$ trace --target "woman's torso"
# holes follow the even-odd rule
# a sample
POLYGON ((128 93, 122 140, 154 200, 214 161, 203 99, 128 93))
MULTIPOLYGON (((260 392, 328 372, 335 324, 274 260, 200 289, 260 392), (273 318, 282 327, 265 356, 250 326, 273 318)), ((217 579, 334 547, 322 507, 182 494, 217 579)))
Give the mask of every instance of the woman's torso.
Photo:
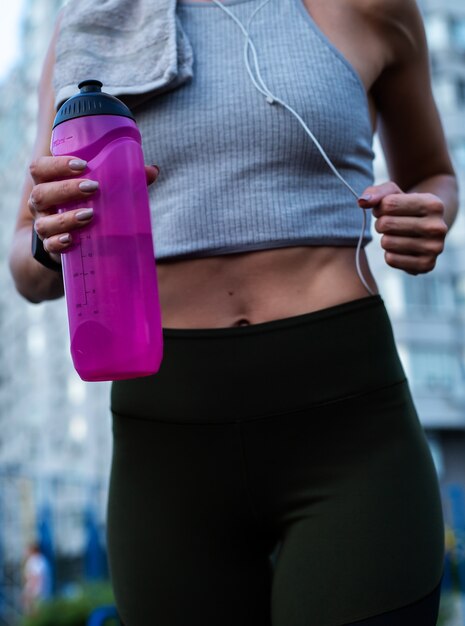
MULTIPOLYGON (((296 246, 191 259, 174 259, 158 262, 158 279, 164 326, 168 328, 226 327, 241 324, 253 324, 312 311, 369 295, 357 273, 355 263, 355 246, 301 246, 296 246)), ((353 67, 363 83, 368 94, 383 66, 387 53, 380 38, 369 27, 369 20, 364 10, 359 7, 360 0, 353 0, 342 4, 336 1, 302 0, 305 6, 320 29, 341 52, 353 67)), ((361 256, 362 270, 373 291, 378 291, 368 268, 363 250, 361 256)), ((371 122, 374 127, 375 112, 370 96, 371 122)))

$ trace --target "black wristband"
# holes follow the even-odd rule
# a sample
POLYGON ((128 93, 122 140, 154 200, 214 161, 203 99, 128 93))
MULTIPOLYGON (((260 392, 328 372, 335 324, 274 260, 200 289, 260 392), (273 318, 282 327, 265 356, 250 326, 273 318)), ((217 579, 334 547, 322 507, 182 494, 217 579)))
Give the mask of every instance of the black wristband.
POLYGON ((32 233, 32 240, 31 247, 32 255, 39 263, 48 268, 57 272, 62 272, 62 268, 61 264, 54 261, 44 249, 42 240, 38 236, 33 224, 32 233))

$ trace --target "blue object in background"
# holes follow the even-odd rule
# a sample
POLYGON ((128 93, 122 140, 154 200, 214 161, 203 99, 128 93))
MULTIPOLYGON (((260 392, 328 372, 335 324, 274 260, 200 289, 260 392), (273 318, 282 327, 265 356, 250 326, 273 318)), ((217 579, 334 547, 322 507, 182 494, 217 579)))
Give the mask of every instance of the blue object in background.
POLYGON ((89 580, 97 580, 106 577, 106 556, 101 541, 99 528, 96 516, 91 506, 86 509, 84 520, 85 526, 85 536, 86 538, 84 560, 84 570, 85 578, 89 580))
POLYGON ((465 493, 462 486, 455 484, 448 485, 448 492, 450 501, 451 509, 452 524, 455 535, 457 539, 456 552, 457 566, 461 601, 462 617, 464 626, 465 626, 465 493))
POLYGON ((53 521, 51 508, 47 503, 40 508, 37 519, 37 528, 38 544, 41 552, 47 560, 49 566, 50 580, 49 582, 50 586, 50 594, 54 593, 56 585, 55 574, 55 554, 53 542, 53 521))
POLYGON ((112 619, 117 619, 119 624, 120 623, 118 614, 116 608, 113 606, 105 606, 94 610, 90 616, 87 622, 87 626, 104 626, 105 623, 112 619))
POLYGON ((444 560, 444 570, 443 577, 441 583, 441 592, 451 592, 453 589, 452 564, 451 560, 451 556, 449 552, 446 552, 444 560))
MULTIPOLYGON (((3 537, 0 537, 0 617, 2 617, 4 612, 5 604, 5 592, 4 569, 4 565, 3 542, 3 537)), ((3 528, 3 495, 0 490, 0 532, 3 528)))

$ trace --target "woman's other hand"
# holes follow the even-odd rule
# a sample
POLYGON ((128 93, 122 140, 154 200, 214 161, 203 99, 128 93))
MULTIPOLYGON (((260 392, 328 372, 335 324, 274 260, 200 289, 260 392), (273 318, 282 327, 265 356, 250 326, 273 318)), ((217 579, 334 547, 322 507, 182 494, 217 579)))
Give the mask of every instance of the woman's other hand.
POLYGON ((435 267, 437 258, 444 248, 444 243, 448 228, 444 218, 445 208, 444 204, 439 197, 432 193, 404 193, 394 182, 388 182, 380 185, 367 188, 359 199, 359 205, 363 210, 372 208, 373 215, 376 219, 375 226, 376 231, 381 234, 381 245, 385 252, 385 260, 388 265, 414 275, 430 272, 435 267))

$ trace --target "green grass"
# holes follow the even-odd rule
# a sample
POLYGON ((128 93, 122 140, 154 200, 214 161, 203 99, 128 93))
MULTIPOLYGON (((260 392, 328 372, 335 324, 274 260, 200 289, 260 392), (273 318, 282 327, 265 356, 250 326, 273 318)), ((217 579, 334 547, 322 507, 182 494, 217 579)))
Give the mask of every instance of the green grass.
MULTIPOLYGON (((34 616, 24 617, 17 626, 86 626, 87 621, 89 616, 94 609, 104 605, 110 605, 114 604, 114 599, 111 587, 108 583, 83 583, 82 585, 78 585, 76 593, 69 597, 57 597, 48 601, 44 601, 39 607, 37 612, 34 616)), ((117 626, 117 621, 113 620, 107 622, 108 626, 117 626)))

